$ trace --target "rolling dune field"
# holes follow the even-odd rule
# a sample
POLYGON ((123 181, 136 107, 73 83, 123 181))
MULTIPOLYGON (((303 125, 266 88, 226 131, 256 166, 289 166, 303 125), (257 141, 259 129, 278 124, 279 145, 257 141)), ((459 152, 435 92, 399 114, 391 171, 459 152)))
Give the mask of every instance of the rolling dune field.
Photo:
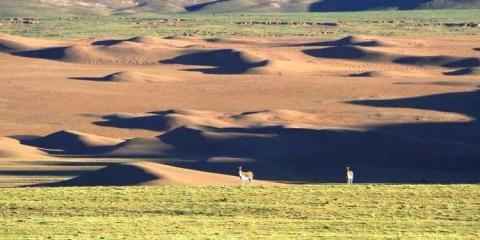
POLYGON ((238 164, 255 170, 256 178, 271 182, 344 182, 344 166, 350 165, 356 170, 358 182, 419 183, 475 183, 480 181, 480 160, 479 115, 480 57, 478 36, 446 37, 395 37, 360 35, 344 36, 336 39, 296 37, 207 39, 190 37, 166 37, 141 36, 132 38, 68 39, 44 40, 1 34, 0 39, 0 150, 1 163, 0 186, 49 185, 139 185, 147 184, 220 185, 234 183, 238 164), (131 181, 123 181, 124 171, 139 176, 131 181), (191 175, 191 180, 180 180, 176 174, 191 175), (172 171, 165 163, 179 168, 172 171), (89 176, 98 180, 82 181, 89 176), (218 176, 218 182, 212 181, 213 176, 218 176))

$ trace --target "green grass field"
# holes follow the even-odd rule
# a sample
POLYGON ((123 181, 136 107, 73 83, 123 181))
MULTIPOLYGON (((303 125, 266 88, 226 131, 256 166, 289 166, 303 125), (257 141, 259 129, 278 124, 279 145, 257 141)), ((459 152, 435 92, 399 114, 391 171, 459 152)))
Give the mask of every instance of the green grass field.
POLYGON ((236 187, 117 187, 95 188, 0 188, 0 239, 478 239, 480 235, 480 185, 358 185, 351 187, 340 185, 291 185, 263 187, 258 186, 236 187))
POLYGON ((11 24, 4 18, 3 23, 0 27, 0 32, 31 37, 56 38, 122 37, 143 35, 162 36, 169 36, 173 35, 184 36, 215 37, 270 36, 299 36, 332 38, 345 35, 358 34, 406 36, 440 36, 463 35, 480 35, 480 27, 447 26, 448 24, 465 23, 480 23, 480 15, 477 10, 419 10, 415 11, 383 11, 339 13, 247 13, 225 14, 183 14, 163 15, 146 13, 141 15, 123 16, 50 17, 40 17, 38 24, 11 24))

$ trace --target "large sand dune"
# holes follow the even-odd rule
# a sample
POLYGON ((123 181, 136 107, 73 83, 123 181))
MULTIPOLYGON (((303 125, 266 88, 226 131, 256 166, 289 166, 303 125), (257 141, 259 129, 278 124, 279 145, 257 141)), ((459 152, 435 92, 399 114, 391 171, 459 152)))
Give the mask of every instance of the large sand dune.
POLYGON ((39 158, 43 159, 48 158, 48 157, 47 153, 38 149, 34 147, 23 145, 18 140, 10 138, 3 137, 1 138, 0 139, 0 158, 39 158))
MULTIPOLYGON (((134 162, 136 163, 114 164, 88 174, 77 177, 69 180, 43 185, 44 186, 114 186, 118 185, 122 186, 129 185, 192 185, 196 186, 213 185, 240 185, 240 179, 236 176, 212 173, 181 168, 160 164, 149 162, 134 162)), ((273 184, 264 181, 255 181, 254 184, 258 185, 273 184)))
POLYGON ((0 35, 0 90, 0 134, 18 139, 5 138, 0 141, 0 157, 41 159, 55 156, 51 170, 6 172, 1 176, 14 174, 26 183, 33 173, 58 176, 80 177, 60 184, 96 185, 153 184, 228 184, 228 180, 221 175, 175 170, 143 161, 148 160, 201 171, 235 174, 238 164, 253 169, 260 179, 315 182, 343 182, 345 165, 358 169, 358 180, 365 182, 479 182, 480 150, 478 111, 480 81, 478 77, 479 58, 477 37, 423 39, 395 38, 368 36, 349 36, 337 39, 285 38, 218 39, 137 37, 121 39, 40 40, 0 35), (83 167, 69 165, 67 158, 89 158, 86 164, 101 158, 120 164, 85 174, 74 169, 83 167), (180 179, 190 175, 200 174, 195 183, 180 179), (106 177, 132 175, 122 179, 106 177))
POLYGON ((68 131, 61 131, 50 134, 46 136, 25 140, 24 143, 30 145, 42 148, 55 150, 59 150, 70 153, 87 153, 99 151, 101 149, 110 147, 122 142, 122 140, 111 138, 98 136, 90 134, 87 134, 75 131, 68 131))

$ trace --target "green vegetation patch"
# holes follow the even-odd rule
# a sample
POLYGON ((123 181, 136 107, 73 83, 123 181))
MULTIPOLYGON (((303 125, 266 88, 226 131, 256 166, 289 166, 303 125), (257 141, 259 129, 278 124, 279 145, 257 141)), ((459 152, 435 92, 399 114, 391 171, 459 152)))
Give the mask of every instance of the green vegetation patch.
POLYGON ((127 37, 143 35, 166 36, 231 37, 256 36, 275 36, 336 37, 343 35, 359 34, 405 36, 480 35, 480 15, 477 10, 419 10, 417 11, 384 11, 333 13, 246 13, 224 14, 176 14, 170 15, 148 14, 125 16, 44 17, 29 19, 5 17, 0 19, 0 32, 31 37, 54 38, 120 37, 127 37))
POLYGON ((20 188, 0 189, 0 239, 187 239, 377 239, 478 239, 480 235, 480 185, 357 185, 350 187, 342 185, 289 185, 285 186, 208 187, 182 187, 178 186, 138 187, 58 188, 20 188))

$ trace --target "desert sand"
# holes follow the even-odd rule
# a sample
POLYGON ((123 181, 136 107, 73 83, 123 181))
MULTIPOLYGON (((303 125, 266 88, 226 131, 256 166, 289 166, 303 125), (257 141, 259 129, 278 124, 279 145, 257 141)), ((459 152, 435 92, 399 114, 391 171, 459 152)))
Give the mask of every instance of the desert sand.
POLYGON ((257 179, 288 182, 343 182, 344 167, 350 165, 357 173, 359 182, 480 182, 479 93, 480 54, 478 37, 398 38, 370 36, 349 36, 339 39, 283 38, 267 38, 221 39, 136 37, 125 39, 84 39, 46 40, 0 35, 0 165, 0 185, 13 186, 37 184, 58 185, 129 185, 140 184, 223 185, 240 184, 235 172, 238 165, 254 170, 257 179), (132 174, 131 181, 112 181, 111 175, 125 175, 132 174), (175 165, 178 169, 161 164, 175 165))

